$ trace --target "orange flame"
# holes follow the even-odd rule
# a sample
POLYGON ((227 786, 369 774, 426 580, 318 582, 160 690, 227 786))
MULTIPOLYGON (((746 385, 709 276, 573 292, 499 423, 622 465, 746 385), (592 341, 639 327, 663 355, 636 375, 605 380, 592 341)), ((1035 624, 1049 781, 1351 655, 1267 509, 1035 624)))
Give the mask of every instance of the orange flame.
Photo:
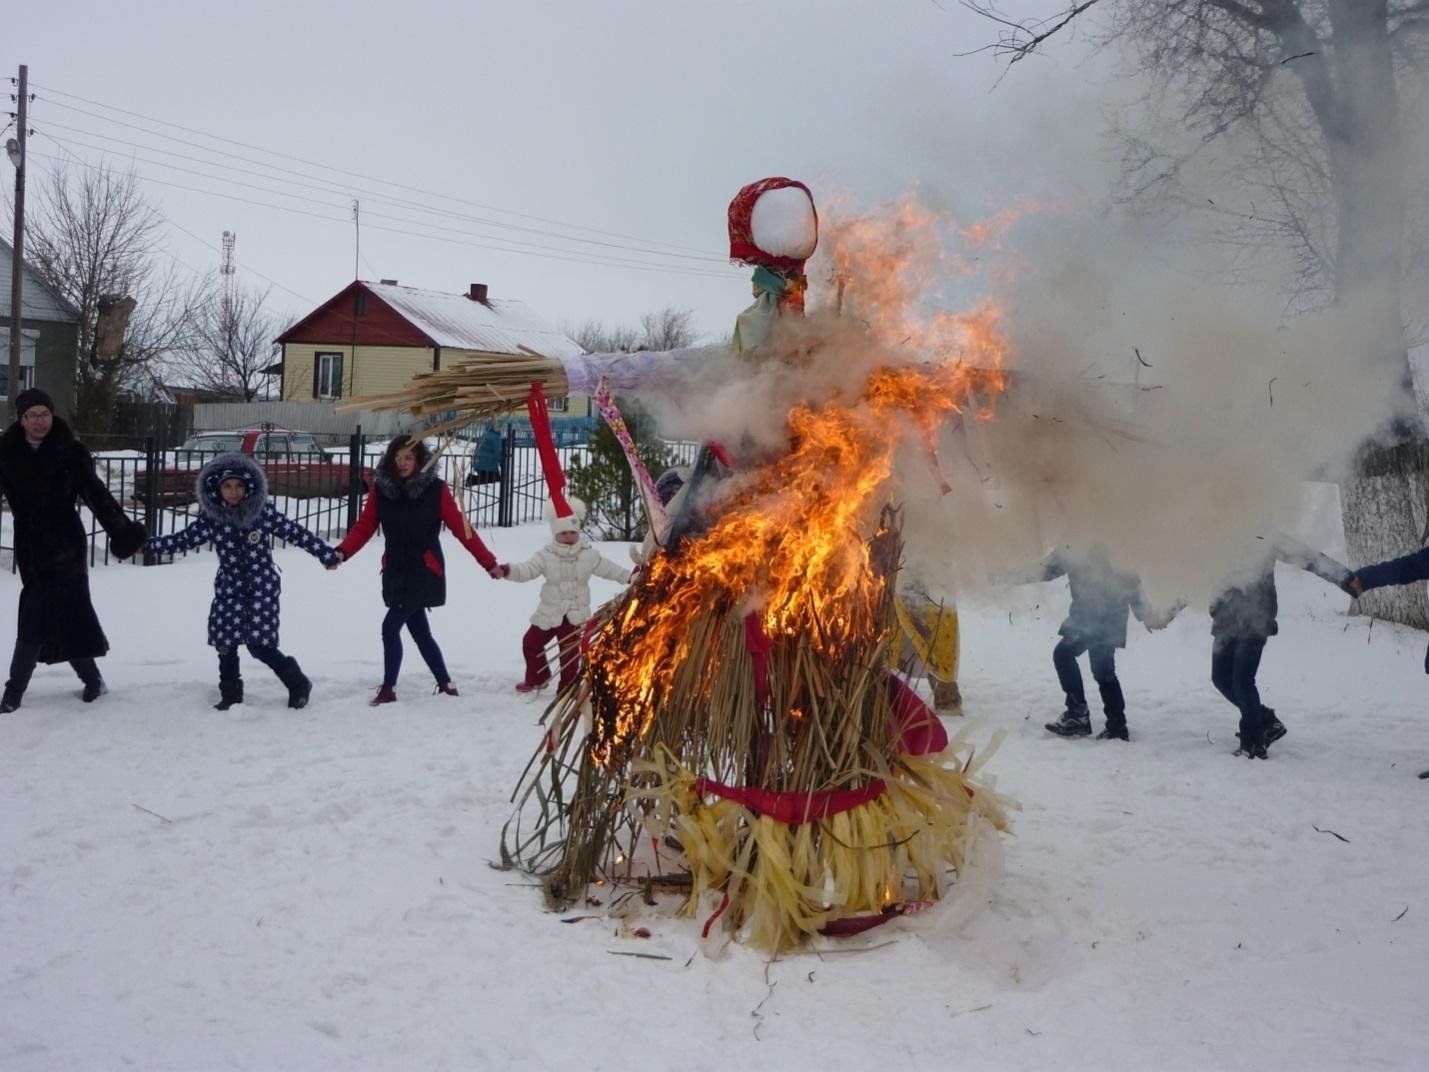
POLYGON ((857 320, 847 322, 876 353, 891 350, 927 361, 879 367, 870 374, 857 397, 795 406, 787 416, 788 450, 782 455, 741 470, 725 484, 717 502, 705 506, 706 530, 686 539, 675 554, 658 555, 590 647, 590 666, 615 714, 615 723, 594 746, 595 759, 605 762, 622 741, 637 739, 670 689, 692 643, 689 624, 712 607, 756 615, 766 637, 809 636, 816 651, 832 656, 852 640, 881 627, 870 616, 887 580, 871 569, 869 545, 899 448, 915 434, 929 446, 941 425, 979 400, 986 416, 991 399, 1004 388, 1002 362, 1006 347, 996 306, 989 302, 967 312, 915 316, 918 281, 947 263, 937 250, 937 227, 931 214, 908 201, 886 220, 854 220, 834 232, 834 262, 858 293, 857 320))

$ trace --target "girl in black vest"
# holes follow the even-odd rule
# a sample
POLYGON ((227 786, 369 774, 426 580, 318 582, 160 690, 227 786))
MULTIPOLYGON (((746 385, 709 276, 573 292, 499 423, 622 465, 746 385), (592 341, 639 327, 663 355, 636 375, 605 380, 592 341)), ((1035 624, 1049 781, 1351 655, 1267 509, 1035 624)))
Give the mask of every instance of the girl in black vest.
POLYGON ((424 442, 401 435, 392 440, 375 472, 371 488, 359 519, 336 550, 340 562, 354 556, 381 526, 386 546, 382 561, 382 591, 388 611, 383 623, 384 678, 371 706, 396 701, 395 686, 403 655, 401 631, 405 625, 436 680, 436 691, 453 696, 457 694, 427 620, 426 608, 445 604, 444 560, 439 539, 443 524, 489 573, 498 563, 461 512, 446 483, 429 467, 430 453, 424 442))

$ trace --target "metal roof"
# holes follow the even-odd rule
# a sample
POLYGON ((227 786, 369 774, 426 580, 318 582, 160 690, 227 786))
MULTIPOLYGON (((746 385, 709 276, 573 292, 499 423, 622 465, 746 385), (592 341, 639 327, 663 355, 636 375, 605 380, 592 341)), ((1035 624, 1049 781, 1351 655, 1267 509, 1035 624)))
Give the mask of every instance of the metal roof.
POLYGON ((439 346, 495 353, 521 354, 523 346, 553 358, 578 355, 582 349, 565 334, 551 325, 522 301, 511 299, 491 299, 482 303, 462 294, 447 293, 391 284, 363 281, 362 285, 392 307, 434 340, 439 346))

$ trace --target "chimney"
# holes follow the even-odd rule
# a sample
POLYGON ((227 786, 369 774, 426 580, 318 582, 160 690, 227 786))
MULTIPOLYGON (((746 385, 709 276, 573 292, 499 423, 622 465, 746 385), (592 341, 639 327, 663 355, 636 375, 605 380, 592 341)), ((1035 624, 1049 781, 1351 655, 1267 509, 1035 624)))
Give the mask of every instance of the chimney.
POLYGON ((398 285, 398 279, 389 279, 385 278, 379 280, 380 284, 394 286, 398 285))
POLYGON ((474 283, 469 285, 469 291, 468 295, 469 299, 483 304, 488 304, 488 286, 483 283, 474 283))

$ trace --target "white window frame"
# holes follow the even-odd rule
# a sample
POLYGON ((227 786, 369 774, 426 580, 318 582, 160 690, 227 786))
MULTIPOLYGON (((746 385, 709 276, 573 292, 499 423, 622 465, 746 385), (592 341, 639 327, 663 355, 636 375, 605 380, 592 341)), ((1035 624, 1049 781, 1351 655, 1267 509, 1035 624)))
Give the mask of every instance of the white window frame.
MULTIPOLYGON (((20 392, 35 386, 35 374, 36 350, 40 334, 39 330, 22 328, 21 333, 20 378, 20 392)), ((7 373, 10 353, 10 330, 8 324, 0 328, 0 365, 7 373)), ((0 400, 9 402, 11 398, 7 384, 4 392, 0 394, 0 400)))
POLYGON ((316 352, 313 359, 317 365, 317 381, 318 387, 316 399, 341 399, 343 386, 342 379, 344 353, 335 352, 316 352), (331 368, 336 365, 336 384, 332 382, 334 377, 331 368), (329 368, 324 368, 325 363, 329 368))

